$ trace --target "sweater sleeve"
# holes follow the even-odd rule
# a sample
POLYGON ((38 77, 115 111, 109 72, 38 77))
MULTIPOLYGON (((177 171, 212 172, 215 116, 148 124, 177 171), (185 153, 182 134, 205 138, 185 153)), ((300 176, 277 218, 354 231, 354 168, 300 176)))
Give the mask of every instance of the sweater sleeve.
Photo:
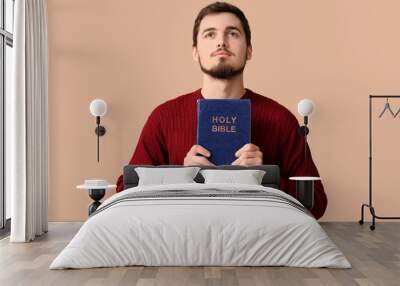
MULTIPOLYGON (((137 145, 133 154, 128 164, 143 165, 161 165, 168 164, 168 155, 166 147, 166 143, 163 135, 161 110, 158 106, 150 115, 147 120, 143 128, 138 141, 137 145)), ((123 191, 123 175, 120 175, 117 181, 116 186, 117 184, 116 192, 120 192, 123 191)))
MULTIPOLYGON (((296 186, 295 181, 289 180, 289 177, 294 176, 314 176, 319 177, 318 171, 313 161, 310 149, 307 143, 307 159, 304 161, 304 146, 305 142, 304 137, 299 134, 298 131, 299 125, 296 118, 290 113, 288 120, 282 127, 280 157, 281 178, 280 189, 296 198, 296 186)), ((317 220, 324 215, 327 205, 327 199, 322 182, 320 181, 315 181, 314 190, 314 206, 311 210, 311 212, 317 220)))

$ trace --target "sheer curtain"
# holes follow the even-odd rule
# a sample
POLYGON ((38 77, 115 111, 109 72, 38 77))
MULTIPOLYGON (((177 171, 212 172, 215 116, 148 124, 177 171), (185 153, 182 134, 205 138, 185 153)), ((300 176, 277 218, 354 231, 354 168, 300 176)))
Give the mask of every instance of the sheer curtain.
POLYGON ((13 75, 13 91, 10 98, 6 98, 9 102, 10 109, 6 113, 6 134, 7 138, 6 147, 7 152, 6 165, 9 170, 6 175, 11 191, 11 242, 26 242, 30 241, 46 232, 48 228, 47 211, 48 173, 48 74, 47 51, 47 23, 46 4, 45 0, 15 0, 14 41, 14 55, 15 63, 13 75))

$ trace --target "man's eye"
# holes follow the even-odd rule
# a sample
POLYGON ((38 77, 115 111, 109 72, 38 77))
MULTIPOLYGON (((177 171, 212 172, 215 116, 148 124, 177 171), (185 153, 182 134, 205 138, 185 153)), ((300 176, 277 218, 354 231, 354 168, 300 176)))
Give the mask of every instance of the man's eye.
POLYGON ((204 36, 207 38, 208 37, 212 37, 210 38, 214 37, 215 33, 211 32, 209 33, 208 33, 204 36))
POLYGON ((230 32, 230 36, 237 38, 239 35, 237 32, 230 32))

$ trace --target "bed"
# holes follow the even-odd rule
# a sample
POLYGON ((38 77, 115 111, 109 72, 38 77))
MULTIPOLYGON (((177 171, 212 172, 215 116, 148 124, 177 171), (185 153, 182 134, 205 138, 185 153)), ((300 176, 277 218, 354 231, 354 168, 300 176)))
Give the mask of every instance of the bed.
MULTIPOLYGON (((278 189, 280 175, 278 166, 272 165, 255 166, 251 168, 265 171, 260 185, 229 183, 205 183, 202 175, 198 172, 193 183, 138 185, 139 177, 136 171, 140 166, 129 165, 124 167, 124 191, 109 197, 84 224, 72 240, 52 262, 50 269, 113 267, 134 265, 155 266, 276 266, 309 267, 350 268, 350 263, 327 235, 310 213, 300 202, 278 189)), ((237 166, 219 166, 214 168, 225 170, 243 170, 249 168, 237 166)), ((178 168, 183 166, 168 166, 168 168, 178 168)))

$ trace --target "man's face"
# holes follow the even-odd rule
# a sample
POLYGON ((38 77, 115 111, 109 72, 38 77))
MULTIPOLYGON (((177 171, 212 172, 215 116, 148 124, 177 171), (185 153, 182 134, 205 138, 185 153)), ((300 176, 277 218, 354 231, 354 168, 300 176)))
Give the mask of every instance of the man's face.
POLYGON ((193 47, 193 57, 195 61, 198 61, 203 72, 214 78, 223 79, 228 79, 242 73, 244 69, 247 60, 251 59, 252 54, 252 50, 251 46, 247 46, 246 37, 240 21, 233 13, 219 13, 217 14, 211 14, 204 17, 200 24, 199 31, 197 37, 197 47, 193 47))

